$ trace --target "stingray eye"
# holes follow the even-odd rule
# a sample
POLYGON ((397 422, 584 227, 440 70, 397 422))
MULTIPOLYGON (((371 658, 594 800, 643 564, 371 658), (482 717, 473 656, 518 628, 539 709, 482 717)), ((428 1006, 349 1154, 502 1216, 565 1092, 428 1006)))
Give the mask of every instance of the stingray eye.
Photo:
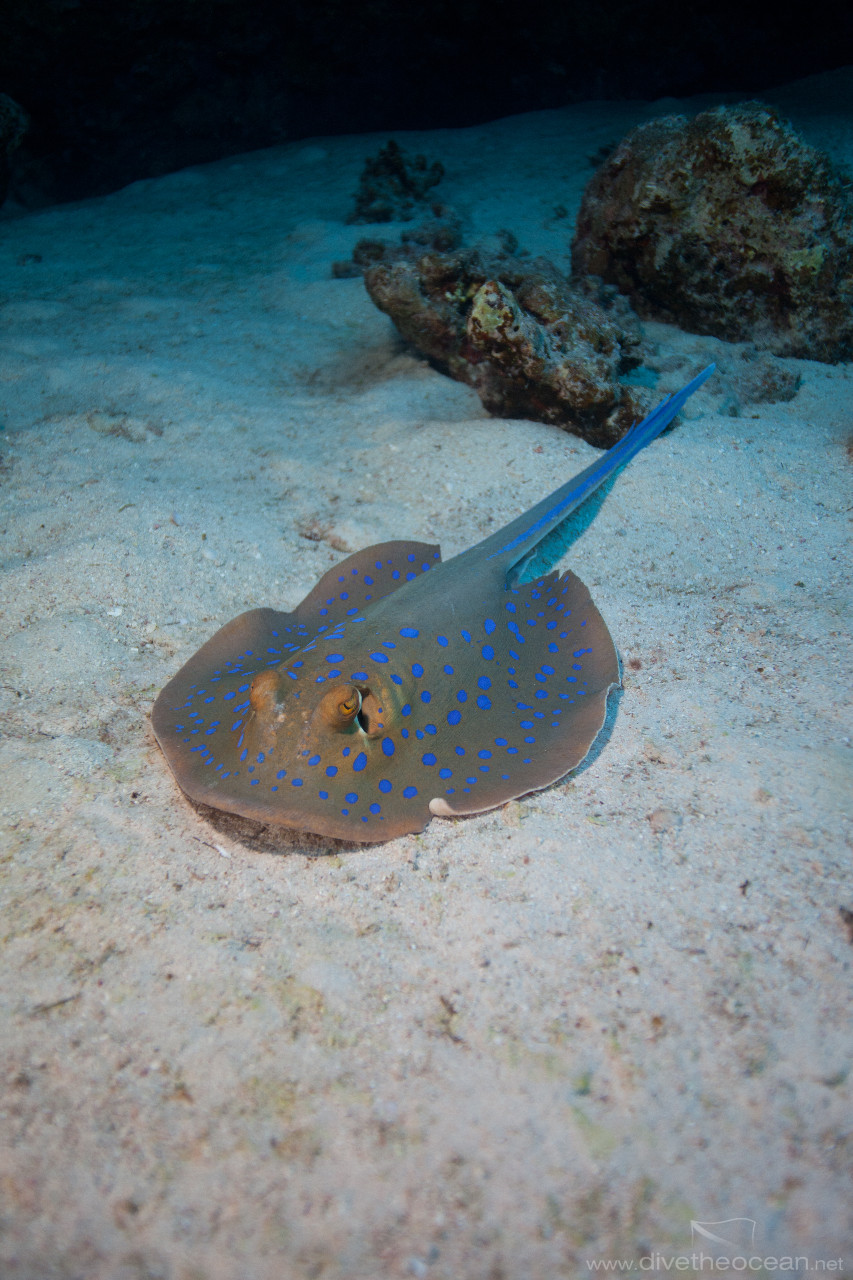
POLYGON ((323 718, 329 727, 340 730, 348 728, 356 718, 361 708, 361 695, 356 687, 349 685, 343 685, 335 688, 326 693, 319 705, 319 710, 323 718))

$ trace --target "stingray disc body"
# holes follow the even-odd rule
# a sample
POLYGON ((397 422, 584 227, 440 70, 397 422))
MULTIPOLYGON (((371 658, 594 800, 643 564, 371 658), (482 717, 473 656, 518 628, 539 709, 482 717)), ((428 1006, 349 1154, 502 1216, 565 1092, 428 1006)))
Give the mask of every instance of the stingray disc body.
POLYGON ((292 614, 261 607, 243 614, 218 631, 166 686, 155 703, 151 722, 180 787, 194 800, 226 811, 340 838, 368 842, 423 830, 431 817, 477 813, 554 782, 582 761, 605 719, 607 692, 619 679, 618 659, 609 632, 582 582, 571 571, 519 586, 520 573, 536 545, 603 482, 660 434, 688 398, 714 370, 711 365, 630 431, 607 452, 537 505, 459 556, 443 564, 437 547, 411 542, 388 542, 364 550, 331 569, 292 614))
POLYGON ((607 693, 620 676, 613 642, 583 583, 573 574, 553 575, 517 588, 507 588, 503 573, 481 569, 472 582, 462 556, 441 565, 438 548, 416 543, 387 543, 362 551, 331 570, 292 614, 257 608, 228 623, 190 660, 158 696, 152 718, 156 736, 182 788, 193 800, 268 823, 277 823, 344 839, 375 841, 422 830, 434 814, 449 816, 479 812, 553 782, 580 762, 603 723, 607 693), (330 724, 325 709, 339 691, 357 690, 360 708, 348 724, 330 724))

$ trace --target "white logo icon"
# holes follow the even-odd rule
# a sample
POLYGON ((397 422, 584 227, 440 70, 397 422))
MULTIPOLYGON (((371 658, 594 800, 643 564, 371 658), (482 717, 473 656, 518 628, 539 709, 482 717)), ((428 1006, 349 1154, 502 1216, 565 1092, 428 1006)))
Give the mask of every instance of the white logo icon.
POLYGON ((737 1249, 752 1248, 754 1243, 756 1224, 755 1220, 744 1218, 732 1218, 732 1219, 709 1222, 691 1221, 691 1239, 694 1246, 705 1241, 727 1246, 737 1249))

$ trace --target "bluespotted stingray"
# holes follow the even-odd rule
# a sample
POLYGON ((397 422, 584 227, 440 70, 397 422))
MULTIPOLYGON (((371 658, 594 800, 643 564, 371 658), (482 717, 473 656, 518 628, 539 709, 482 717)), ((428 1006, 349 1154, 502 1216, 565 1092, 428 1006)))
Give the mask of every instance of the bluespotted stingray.
POLYGON ((523 571, 539 541, 620 467, 658 436, 713 369, 713 364, 656 409, 601 457, 538 505, 467 551, 442 564, 438 546, 404 541, 381 543, 353 555, 328 572, 292 613, 254 608, 223 626, 161 691, 152 713, 153 729, 179 784, 193 801, 248 818, 364 843, 422 831, 433 815, 456 816, 481 812, 552 783, 582 762, 604 722, 608 692, 621 679, 614 642, 584 583, 569 570, 522 583, 523 571))

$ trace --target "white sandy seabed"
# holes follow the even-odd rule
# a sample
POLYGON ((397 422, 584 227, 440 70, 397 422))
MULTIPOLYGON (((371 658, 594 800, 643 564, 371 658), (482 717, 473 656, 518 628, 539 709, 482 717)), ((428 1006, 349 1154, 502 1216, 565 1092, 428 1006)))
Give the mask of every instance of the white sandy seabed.
MULTIPOLYGON (((574 778, 469 821, 434 820, 424 834, 364 848, 210 822, 182 798, 147 722, 155 694, 217 626, 249 606, 293 607, 346 551, 395 537, 438 540, 447 558, 531 504, 596 455, 582 440, 542 424, 488 418, 472 390, 443 378, 405 349, 357 280, 330 278, 366 228, 345 224, 362 163, 386 137, 315 139, 136 184, 112 196, 0 222, 3 592, 1 1266, 8 1280, 268 1280, 399 1277, 499 1280, 586 1276, 605 1263, 662 1275, 700 1251, 851 1270, 851 928, 839 908, 853 908, 843 811, 849 795, 848 655, 851 366, 792 361, 803 382, 793 401, 726 413, 711 382, 693 399, 679 426, 630 465, 564 559, 592 588, 621 652, 626 679, 601 745, 574 778)), ((527 249, 567 265, 571 226, 592 156, 641 120, 679 107, 669 103, 587 105, 398 140, 445 162, 442 196, 464 214, 470 241, 509 226, 527 249)), ((808 139, 851 162, 848 72, 775 94, 808 139)), ((656 340, 692 372, 726 346, 657 325, 656 340)))

